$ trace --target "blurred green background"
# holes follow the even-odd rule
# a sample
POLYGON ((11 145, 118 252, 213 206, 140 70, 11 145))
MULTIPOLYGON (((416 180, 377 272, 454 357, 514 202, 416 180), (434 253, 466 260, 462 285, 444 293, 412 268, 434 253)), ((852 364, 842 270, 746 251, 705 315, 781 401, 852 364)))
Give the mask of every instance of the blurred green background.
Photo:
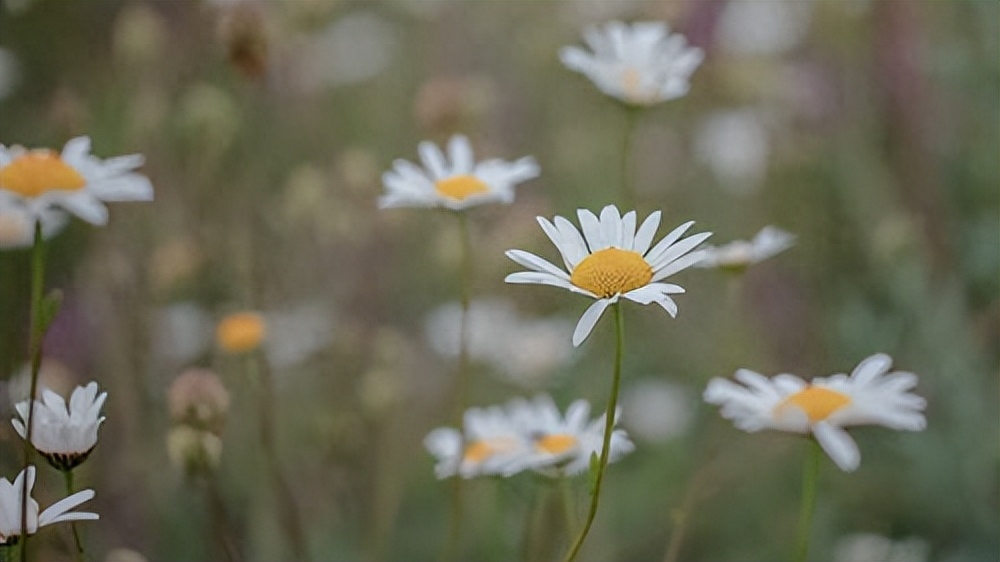
MULTIPOLYGON (((664 230, 692 219, 718 243, 751 236, 769 223, 797 234, 797 246, 735 278, 710 270, 684 271, 677 320, 652 307, 627 306, 623 414, 638 451, 611 467, 597 521, 580 560, 663 560, 671 537, 682 531, 680 561, 786 559, 795 536, 805 441, 784 434, 743 435, 699 399, 707 380, 742 368, 810 377, 848 371, 871 352, 889 352, 898 368, 919 374, 929 429, 916 435, 869 427, 853 431, 863 453, 860 471, 846 475, 825 460, 812 551, 814 560, 980 561, 1000 558, 1000 345, 999 9, 996 1, 613 1, 291 0, 276 2, 6 0, 0 4, 0 143, 58 147, 75 135, 90 134, 98 157, 141 152, 156 190, 155 203, 115 205, 106 229, 74 222, 50 244, 49 285, 65 291, 65 305, 47 341, 45 383, 65 393, 75 384, 95 379, 109 394, 99 445, 76 481, 95 490, 100 522, 82 525, 91 559, 139 553, 150 560, 222 560, 203 489, 167 458, 167 387, 188 366, 214 367, 233 396, 217 476, 235 542, 245 560, 290 559, 256 439, 258 409, 240 363, 213 350, 212 327, 227 311, 260 309, 271 328, 266 350, 277 381, 278 445, 316 560, 438 560, 447 530, 450 484, 436 481, 421 440, 430 429, 449 422, 454 359, 440 343, 442 308, 457 299, 459 245, 454 220, 434 210, 376 210, 381 174, 395 158, 416 159, 416 143, 465 133, 482 157, 536 156, 543 176, 518 188, 516 203, 472 211, 475 291, 490 341, 510 346, 474 362, 473 404, 487 406, 545 390, 564 408, 578 396, 602 409, 610 382, 613 335, 606 319, 578 351, 569 348, 571 327, 590 301, 557 289, 504 285, 503 276, 519 268, 502 256, 511 247, 556 257, 533 219, 616 202, 625 116, 619 107, 558 62, 559 46, 579 43, 582 27, 612 19, 665 21, 707 52, 687 96, 642 113, 633 147, 640 217, 661 208, 664 230), (517 339, 528 327, 548 336, 517 339)), ((557 558, 567 544, 555 496, 546 480, 527 475, 468 483, 464 560, 557 558)), ((28 346, 28 250, 0 250, 0 374, 8 382, 0 411, 7 420, 28 346)), ((40 560, 69 559, 69 530, 56 525, 32 541, 40 560)), ((7 422, 0 424, 0 474, 12 479, 19 469, 21 443, 7 422)), ((59 475, 45 468, 36 487, 43 508, 60 495, 59 475)), ((574 482, 581 507, 587 494, 582 479, 574 482)))

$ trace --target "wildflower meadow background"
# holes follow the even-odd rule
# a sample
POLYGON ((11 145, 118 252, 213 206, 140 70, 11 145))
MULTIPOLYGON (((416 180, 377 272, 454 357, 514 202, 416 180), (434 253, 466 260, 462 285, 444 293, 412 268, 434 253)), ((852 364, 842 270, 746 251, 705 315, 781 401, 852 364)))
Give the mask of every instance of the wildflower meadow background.
MULTIPOLYGON (((845 562, 991 561, 1000 558, 1000 6, 992 0, 0 0, 0 545, 18 535, 32 327, 33 218, 9 195, 25 186, 49 190, 13 164, 23 149, 53 149, 72 168, 45 181, 86 180, 89 200, 60 200, 37 216, 43 225, 45 290, 58 290, 61 304, 44 338, 38 384, 68 399, 78 385, 92 427, 100 411, 97 446, 55 459, 34 439, 32 496, 43 510, 75 491, 84 520, 50 521, 28 538, 28 560, 563 560, 586 520, 618 349, 621 351, 617 430, 603 472, 599 508, 577 561, 785 561, 795 555, 806 467, 815 433, 827 454, 820 458, 808 559, 845 562), (905 376, 886 382, 899 394, 867 404, 864 422, 891 426, 849 430, 860 452, 860 467, 831 452, 816 414, 821 390, 797 399, 733 415, 737 369, 808 379, 852 372, 866 357, 886 353, 905 376), (676 80, 654 97, 641 71, 591 76, 581 58, 609 22, 661 22, 669 27, 676 80), (659 212, 652 246, 688 221, 696 223, 662 249, 621 253, 612 241, 600 264, 629 274, 624 280, 576 267, 599 253, 590 234, 603 240, 640 238, 644 219, 659 212), (497 449, 478 449, 460 415, 472 407, 478 427, 520 422, 532 455, 501 456, 497 449), (808 414, 793 432, 745 433, 739 420, 777 418, 788 402, 808 414), (485 166, 435 175, 436 158, 485 166), (605 310, 590 332, 573 334, 585 310, 605 310), (568 433, 580 451, 559 457, 568 433)), ((51 397, 37 403, 39 422, 59 424, 51 397)))

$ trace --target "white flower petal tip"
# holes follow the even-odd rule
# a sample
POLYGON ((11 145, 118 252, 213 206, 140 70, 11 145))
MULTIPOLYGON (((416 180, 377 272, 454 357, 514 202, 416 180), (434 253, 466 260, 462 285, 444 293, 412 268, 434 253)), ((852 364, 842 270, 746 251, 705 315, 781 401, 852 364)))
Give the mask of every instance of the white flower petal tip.
POLYGON ((694 222, 689 222, 674 230, 650 249, 660 220, 660 211, 654 212, 637 228, 635 211, 622 214, 613 204, 603 208, 598 216, 587 209, 579 209, 577 215, 580 225, 579 230, 566 218, 557 216, 551 221, 539 216, 538 223, 560 254, 565 270, 535 255, 519 250, 506 251, 507 258, 530 270, 509 274, 504 281, 509 283, 549 285, 559 287, 598 300, 582 314, 573 336, 573 346, 578 346, 585 340, 608 305, 617 303, 621 297, 643 305, 657 303, 673 318, 678 314, 677 303, 668 295, 684 293, 683 287, 660 281, 695 264, 700 258, 693 249, 712 233, 700 233, 681 238, 694 222))
POLYGON ((134 171, 144 163, 140 155, 121 156, 102 160, 90 154, 90 140, 86 137, 78 137, 67 142, 61 153, 46 149, 26 150, 19 147, 7 148, 0 144, 0 216, 19 213, 29 218, 29 222, 41 221, 44 233, 58 231, 64 222, 62 211, 68 212, 94 225, 105 225, 108 220, 107 202, 134 201, 149 201, 153 199, 153 188, 148 178, 134 171))
POLYGON ((510 203, 514 200, 515 186, 539 176, 541 170, 533 157, 523 157, 513 162, 496 159, 476 162, 470 142, 465 136, 455 135, 447 142, 447 155, 433 143, 425 140, 418 145, 418 151, 423 168, 403 159, 394 160, 393 168, 383 174, 382 179, 386 192, 377 202, 380 209, 408 207, 415 208, 444 208, 458 211, 486 203, 510 203))
MULTIPOLYGON (((107 392, 98 393, 98 387, 95 381, 83 386, 78 386, 73 391, 68 404, 57 394, 47 389, 42 388, 42 400, 35 400, 32 436, 32 443, 37 451, 41 454, 56 468, 62 470, 71 470, 86 460, 97 443, 98 429, 104 419, 100 411, 107 397, 107 392)), ((29 413, 29 401, 23 401, 14 406, 18 417, 12 420, 12 424, 19 435, 24 439, 29 413)))
POLYGON ((876 354, 860 362, 849 377, 842 374, 814 379, 810 384, 793 375, 781 374, 770 379, 752 371, 741 369, 734 375, 739 384, 728 380, 716 378, 709 381, 702 398, 708 403, 720 406, 720 414, 740 429, 748 432, 770 429, 802 434, 811 433, 839 468, 845 471, 855 471, 860 465, 860 453, 856 444, 844 428, 856 425, 879 425, 897 430, 920 431, 927 426, 923 413, 927 400, 910 392, 917 384, 917 376, 907 372, 890 372, 892 361, 888 355, 876 354))
POLYGON ((668 26, 661 22, 641 22, 627 25, 619 21, 612 21, 600 28, 594 27, 584 30, 585 39, 592 52, 571 46, 560 49, 559 58, 567 68, 585 75, 605 94, 629 105, 638 106, 649 106, 684 96, 688 92, 690 76, 703 60, 704 55, 701 49, 689 46, 682 35, 670 32, 668 26))
POLYGON ((796 237, 790 233, 773 226, 765 226, 751 241, 739 240, 719 246, 708 246, 702 249, 702 258, 695 266, 705 268, 714 268, 741 271, 752 265, 756 264, 788 249, 795 244, 796 237))
POLYGON ((94 497, 93 490, 83 490, 56 502, 40 513, 38 503, 30 496, 35 480, 35 466, 29 466, 20 472, 12 483, 5 478, 0 478, 0 545, 8 544, 24 535, 32 535, 41 527, 52 524, 67 521, 92 520, 100 519, 97 513, 70 511, 94 497), (27 478, 27 510, 26 533, 21 525, 21 508, 25 479, 27 478))

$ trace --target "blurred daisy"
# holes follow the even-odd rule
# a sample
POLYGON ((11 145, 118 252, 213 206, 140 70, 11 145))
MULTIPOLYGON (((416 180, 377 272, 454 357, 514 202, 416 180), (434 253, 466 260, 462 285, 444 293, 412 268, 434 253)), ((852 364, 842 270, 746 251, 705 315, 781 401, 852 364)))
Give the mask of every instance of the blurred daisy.
POLYGON ((227 352, 236 354, 255 350, 260 346, 267 334, 267 327, 263 317, 257 312, 240 312, 228 315, 220 320, 216 328, 216 342, 221 349, 227 352))
POLYGON ((756 264, 777 254, 791 247, 795 241, 795 236, 779 228, 771 226, 765 226, 751 241, 739 240, 719 246, 709 246, 702 249, 704 257, 696 266, 706 268, 716 268, 741 271, 750 265, 756 264))
POLYGON ((634 106, 649 106, 685 95, 689 88, 689 77, 702 61, 704 55, 700 48, 688 46, 685 37, 679 34, 671 34, 667 25, 661 22, 641 22, 628 25, 618 20, 604 24, 604 28, 590 27, 584 31, 584 38, 592 53, 577 47, 565 47, 560 50, 560 59, 566 67, 587 76, 603 93, 634 106))
POLYGON ((379 199, 379 208, 414 207, 442 207, 453 210, 462 210, 479 204, 495 202, 510 203, 514 198, 514 187, 518 184, 537 177, 540 172, 538 165, 532 157, 524 157, 514 162, 493 159, 475 163, 470 143, 466 137, 457 134, 451 138, 448 144, 448 159, 437 146, 427 140, 419 144, 419 150, 424 169, 400 158, 394 162, 394 169, 383 174, 383 183, 388 192, 379 199))
POLYGON ((425 448, 438 460, 434 473, 440 480, 457 474, 465 478, 488 475, 510 476, 526 468, 526 455, 530 445, 521 430, 501 407, 494 406, 487 408, 472 408, 466 411, 463 420, 464 432, 451 428, 439 428, 432 431, 424 440, 425 448))
POLYGON ((919 431, 925 429, 926 423, 922 410, 927 406, 923 398, 909 392, 917 383, 917 376, 908 372, 889 372, 892 359, 884 354, 876 354, 862 361, 850 375, 837 374, 827 378, 815 378, 810 384, 793 375, 781 374, 771 379, 742 368, 734 375, 741 385, 719 378, 712 379, 704 393, 705 402, 721 406, 722 416, 733 421, 738 428, 748 432, 770 429, 813 435, 827 454, 843 471, 855 471, 860 463, 860 453, 855 442, 843 428, 854 425, 881 425, 898 430, 919 431))
POLYGON ((542 217, 536 219, 562 256, 566 271, 531 253, 516 249, 505 252, 509 258, 532 271, 514 273, 507 276, 505 282, 515 283, 553 285, 597 299, 580 318, 572 338, 574 346, 578 346, 589 334, 605 309, 622 297, 644 305, 656 302, 672 316, 677 315, 677 305, 669 295, 685 292, 681 286, 659 282, 703 259, 701 253, 690 251, 709 237, 712 233, 699 233, 680 240, 682 235, 695 223, 688 222, 676 228, 650 250, 652 241, 660 222, 660 211, 653 212, 636 230, 636 213, 631 211, 622 216, 614 205, 609 205, 602 210, 599 218, 587 210, 577 210, 583 235, 565 218, 556 216, 553 223, 542 217))
MULTIPOLYGON (((25 209, 20 207, 0 208, 0 250, 21 248, 31 246, 34 240, 34 228, 35 216, 25 209)), ((62 231, 68 222, 68 218, 65 213, 57 209, 45 209, 37 216, 41 219, 43 239, 49 239, 62 231)))
POLYGON ((35 466, 29 466, 15 478, 13 484, 5 478, 0 478, 0 545, 12 545, 17 543, 22 534, 21 515, 22 493, 24 489, 23 478, 27 477, 27 492, 29 497, 27 503, 26 535, 32 535, 41 527, 58 522, 100 519, 97 513, 69 511, 94 497, 93 490, 84 490, 73 494, 55 503, 40 513, 38 504, 30 495, 35 479, 35 466))
MULTIPOLYGON (((547 475, 556 476, 560 474, 575 475, 588 470, 591 456, 602 452, 606 415, 592 421, 589 417, 590 405, 586 400, 577 400, 570 405, 564 418, 549 395, 539 395, 530 402, 523 400, 513 400, 509 406, 510 415, 522 428, 531 443, 530 451, 526 454, 524 462, 534 469, 547 475)), ((634 450, 634 446, 623 429, 615 429, 611 435, 609 462, 614 462, 634 450)), ((616 423, 620 416, 620 408, 615 415, 616 423)))
POLYGON ((90 139, 84 136, 71 139, 60 154, 48 149, 27 150, 20 146, 6 147, 0 144, 0 209, 20 208, 36 219, 44 219, 51 208, 59 207, 92 224, 101 225, 108 223, 108 212, 104 202, 127 201, 149 201, 153 199, 153 188, 147 178, 132 171, 142 165, 144 160, 141 155, 127 155, 101 160, 90 154, 90 139))
MULTIPOLYGON (((76 387, 71 395, 68 407, 61 396, 47 389, 42 390, 42 400, 36 400, 33 414, 37 416, 33 424, 31 439, 34 448, 45 457, 51 465, 60 470, 71 470, 83 462, 96 445, 98 429, 105 418, 99 413, 107 397, 107 392, 99 393, 96 381, 85 385, 76 387)), ((26 400, 17 404, 15 408, 21 419, 13 419, 12 423, 16 431, 22 438, 26 438, 26 428, 25 423, 29 417, 29 402, 26 400)))

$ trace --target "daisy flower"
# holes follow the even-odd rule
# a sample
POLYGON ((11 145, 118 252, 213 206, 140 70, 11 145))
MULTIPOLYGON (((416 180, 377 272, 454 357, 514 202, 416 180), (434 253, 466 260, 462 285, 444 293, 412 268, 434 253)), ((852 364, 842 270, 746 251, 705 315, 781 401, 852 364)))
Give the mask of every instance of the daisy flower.
POLYGON ((577 210, 583 235, 565 218, 556 215, 553 223, 542 217, 536 217, 543 230, 559 251, 566 267, 564 271, 546 260, 528 252, 516 249, 505 252, 510 259, 531 270, 508 275, 504 281, 511 283, 552 285, 597 299, 580 318, 572 338, 574 346, 578 346, 589 334, 605 309, 622 297, 644 305, 656 302, 672 316, 677 316, 677 305, 669 295, 685 292, 681 286, 659 282, 703 259, 702 254, 690 251, 706 240, 712 233, 701 233, 680 239, 695 222, 688 222, 676 228, 650 249, 652 241, 660 222, 660 211, 653 212, 636 230, 636 213, 631 211, 622 216, 614 205, 609 205, 602 210, 599 218, 587 210, 577 210))
POLYGON ((632 106, 649 106, 685 95, 689 88, 689 77, 702 61, 704 56, 701 49, 688 46, 685 37, 679 34, 671 34, 667 25, 661 22, 641 22, 628 25, 620 21, 611 21, 602 28, 591 27, 584 30, 584 38, 592 53, 573 46, 561 48, 559 55, 564 65, 570 69, 585 75, 605 94, 632 106))
POLYGON ((379 208, 416 207, 441 207, 453 210, 462 210, 479 204, 495 202, 510 203, 514 200, 514 186, 539 176, 539 166, 532 157, 524 157, 514 162, 509 162, 497 159, 475 162, 471 145, 466 137, 457 134, 451 138, 448 144, 448 159, 437 146, 427 140, 419 144, 419 151, 423 168, 405 160, 397 159, 392 170, 383 174, 383 183, 387 191, 379 200, 379 208))
POLYGON ((704 268, 716 268, 740 271, 751 265, 758 263, 775 255, 791 247, 795 241, 795 236, 779 228, 771 226, 766 226, 753 237, 752 241, 738 240, 719 246, 709 246, 703 249, 704 259, 695 265, 704 268))
POLYGON ((425 447, 438 461, 435 470, 436 477, 443 479, 457 474, 465 478, 488 475, 510 476, 526 468, 525 458, 529 444, 519 427, 501 407, 494 406, 487 408, 472 408, 466 411, 463 420, 464 432, 451 428, 439 428, 432 431, 424 440, 425 447))
POLYGON ((40 220, 42 227, 42 235, 44 239, 48 239, 60 233, 68 223, 68 216, 63 212, 57 209, 46 209, 41 211, 37 217, 24 208, 18 207, 0 208, 0 250, 22 248, 32 246, 34 239, 34 224, 36 220, 40 220))
MULTIPOLYGON (((509 406, 510 415, 520 426, 530 440, 531 447, 525 458, 525 462, 538 472, 552 476, 560 474, 575 475, 588 470, 591 456, 601 453, 606 420, 606 414, 594 420, 589 419, 590 405, 586 400, 577 400, 570 405, 564 418, 550 396, 540 395, 530 402, 522 399, 512 401, 509 406)), ((634 450, 634 446, 623 429, 615 429, 611 435, 609 462, 614 462, 634 450)), ((620 408, 615 414, 615 422, 620 418, 620 408)))
POLYGON ((710 382, 704 393, 705 402, 721 406, 721 416, 733 421, 737 428, 749 432, 770 429, 813 435, 826 453, 843 471, 855 471, 860 463, 860 453, 856 444, 844 428, 855 425, 880 425, 898 430, 919 431, 925 429, 926 423, 922 410, 927 406, 923 398, 909 392, 917 383, 917 376, 908 372, 889 372, 892 360, 887 354, 876 354, 862 361, 849 376, 842 374, 813 379, 810 384, 795 375, 781 374, 771 379, 743 368, 734 374, 740 385, 717 377, 710 382))
POLYGON ((263 316, 257 312, 248 311, 230 314, 221 319, 216 327, 216 343, 224 351, 235 354, 256 350, 264 340, 267 334, 267 327, 263 316))
POLYGON ((71 139, 60 153, 47 149, 26 150, 22 147, 6 147, 0 144, 0 209, 17 208, 23 209, 36 219, 43 219, 50 208, 59 207, 92 224, 102 225, 108 222, 108 212, 104 202, 127 201, 149 201, 153 199, 153 188, 147 177, 133 172, 145 161, 141 155, 125 155, 102 160, 90 154, 90 139, 84 136, 71 139))
POLYGON ((29 466, 15 478, 13 484, 5 478, 0 478, 0 545, 15 545, 22 534, 32 535, 41 527, 58 522, 99 519, 98 514, 87 512, 75 512, 71 510, 94 497, 95 493, 90 489, 77 492, 55 503, 40 513, 38 504, 30 495, 35 479, 35 466, 29 466), (27 517, 26 521, 27 533, 22 533, 21 519, 22 492, 24 488, 23 478, 27 478, 27 492, 29 497, 27 503, 27 517))
MULTIPOLYGON (((60 470, 70 470, 83 463, 96 445, 98 429, 105 418, 99 413, 107 397, 107 392, 98 393, 97 382, 92 382, 87 385, 76 387, 71 395, 68 407, 62 397, 48 389, 43 389, 41 402, 36 399, 33 414, 37 416, 33 424, 31 438, 33 446, 48 460, 51 465, 60 470)), ((26 429, 25 422, 29 417, 29 402, 25 400, 16 404, 15 408, 21 419, 13 419, 12 423, 16 431, 22 438, 26 438, 26 429)))

